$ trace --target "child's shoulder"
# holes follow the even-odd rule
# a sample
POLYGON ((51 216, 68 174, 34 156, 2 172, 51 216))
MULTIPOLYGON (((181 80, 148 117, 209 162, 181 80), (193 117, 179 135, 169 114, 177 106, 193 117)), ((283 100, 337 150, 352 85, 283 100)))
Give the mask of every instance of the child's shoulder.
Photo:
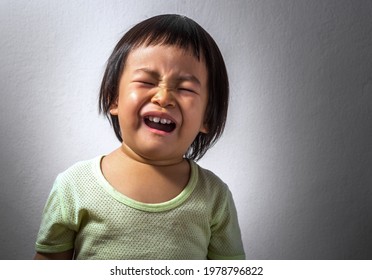
POLYGON ((211 170, 204 167, 203 167, 195 162, 192 162, 192 166, 193 164, 198 170, 199 179, 201 179, 224 185, 225 183, 222 179, 211 170))
POLYGON ((71 166, 62 172, 57 176, 57 181, 61 183, 74 182, 80 181, 91 180, 91 177, 95 177, 100 169, 100 162, 102 158, 102 156, 98 156, 92 159, 79 161, 75 163, 71 166))
POLYGON ((195 167, 198 171, 197 172, 197 179, 199 184, 202 185, 204 189, 211 188, 214 192, 218 191, 224 193, 229 192, 229 189, 227 184, 217 175, 212 171, 199 165, 200 164, 193 163, 195 167))

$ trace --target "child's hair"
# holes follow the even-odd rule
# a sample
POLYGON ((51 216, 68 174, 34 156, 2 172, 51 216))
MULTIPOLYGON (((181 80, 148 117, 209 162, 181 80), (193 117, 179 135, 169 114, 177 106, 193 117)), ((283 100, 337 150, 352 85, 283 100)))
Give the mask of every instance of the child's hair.
POLYGON ((208 130, 206 134, 200 132, 195 139, 187 151, 184 157, 194 160, 201 159, 208 149, 213 146, 220 137, 224 129, 227 115, 229 96, 229 86, 228 77, 225 64, 223 58, 217 45, 211 36, 196 22, 184 16, 176 15, 160 15, 148 19, 139 23, 130 29, 120 40, 117 44, 108 60, 107 65, 100 88, 99 105, 99 112, 105 114, 109 119, 120 142, 123 142, 119 124, 118 117, 110 114, 110 107, 117 102, 119 85, 120 79, 124 70, 127 57, 130 52, 140 46, 168 45, 178 47, 186 51, 191 51, 193 56, 199 60, 204 59, 208 74, 208 96, 207 105, 204 122, 208 130))

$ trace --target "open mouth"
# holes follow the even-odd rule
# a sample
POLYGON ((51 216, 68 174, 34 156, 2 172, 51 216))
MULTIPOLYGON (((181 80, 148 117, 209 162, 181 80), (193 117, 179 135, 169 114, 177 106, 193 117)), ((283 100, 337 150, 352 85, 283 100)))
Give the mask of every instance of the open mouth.
POLYGON ((170 120, 165 118, 156 117, 150 116, 146 116, 144 119, 145 124, 150 128, 162 131, 169 133, 173 131, 176 127, 176 124, 170 120))

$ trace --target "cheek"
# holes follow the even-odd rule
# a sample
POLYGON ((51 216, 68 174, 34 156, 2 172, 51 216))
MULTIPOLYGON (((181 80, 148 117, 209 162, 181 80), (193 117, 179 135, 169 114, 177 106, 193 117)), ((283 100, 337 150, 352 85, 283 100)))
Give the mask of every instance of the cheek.
POLYGON ((192 108, 193 108, 195 112, 194 113, 198 115, 203 117, 205 113, 207 105, 207 101, 205 97, 200 97, 198 98, 193 100, 192 108))
POLYGON ((184 118, 189 120, 192 124, 193 126, 198 125, 202 125, 204 122, 204 118, 206 106, 206 104, 205 104, 199 100, 194 100, 187 102, 187 106, 184 106, 184 110, 183 114, 184 118))
POLYGON ((123 129, 123 130, 136 128, 140 125, 138 115, 139 117, 139 113, 141 106, 141 100, 139 96, 136 92, 130 92, 125 94, 124 94, 119 97, 118 112, 119 121, 121 129, 123 129))
POLYGON ((139 94, 137 92, 133 91, 131 91, 131 92, 120 95, 119 100, 119 105, 123 111, 131 111, 136 110, 140 103, 141 103, 141 99, 139 94))
POLYGON ((136 104, 140 103, 140 96, 141 96, 138 92, 134 91, 130 91, 132 92, 128 93, 127 100, 128 103, 132 105, 136 105, 136 104))

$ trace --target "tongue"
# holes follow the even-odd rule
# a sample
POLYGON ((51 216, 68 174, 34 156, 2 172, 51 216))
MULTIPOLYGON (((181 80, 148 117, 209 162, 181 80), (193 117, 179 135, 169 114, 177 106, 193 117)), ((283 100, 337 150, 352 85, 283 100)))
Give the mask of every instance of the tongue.
POLYGON ((145 119, 145 124, 151 128, 166 132, 172 132, 175 128, 175 124, 173 123, 169 124, 165 124, 153 122, 148 119, 145 119))

